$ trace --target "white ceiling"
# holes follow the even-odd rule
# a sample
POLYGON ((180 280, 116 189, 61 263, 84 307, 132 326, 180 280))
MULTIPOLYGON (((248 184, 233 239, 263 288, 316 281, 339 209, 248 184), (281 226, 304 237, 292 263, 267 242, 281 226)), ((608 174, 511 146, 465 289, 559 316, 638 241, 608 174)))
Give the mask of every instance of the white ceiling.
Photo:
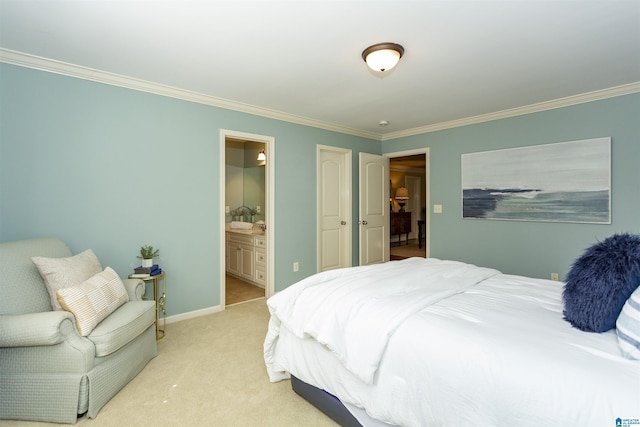
POLYGON ((589 0, 577 1, 520 0, 502 1, 268 1, 200 1, 0 0, 0 49, 15 51, 228 100, 271 112, 284 113, 384 139, 426 127, 630 84, 634 92, 640 91, 640 1, 589 0), (406 53, 396 68, 380 76, 368 70, 360 54, 369 45, 386 41, 402 44, 406 53), (381 119, 391 122, 387 127, 379 127, 381 119))

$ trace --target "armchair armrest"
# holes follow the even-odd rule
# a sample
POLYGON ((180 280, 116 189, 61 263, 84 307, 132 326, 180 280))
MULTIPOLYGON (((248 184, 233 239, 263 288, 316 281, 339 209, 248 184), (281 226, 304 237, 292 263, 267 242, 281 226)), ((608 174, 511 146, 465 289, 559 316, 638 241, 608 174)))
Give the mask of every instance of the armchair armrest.
POLYGON ((125 278, 122 279, 128 294, 130 300, 135 301, 140 301, 143 299, 142 297, 145 291, 145 283, 140 279, 131 279, 125 278))
POLYGON ((55 345, 65 340, 65 336, 72 334, 78 335, 75 329, 75 318, 71 313, 64 311, 52 311, 45 312, 15 315, 6 315, 0 316, 0 347, 16 347, 39 346, 55 345))

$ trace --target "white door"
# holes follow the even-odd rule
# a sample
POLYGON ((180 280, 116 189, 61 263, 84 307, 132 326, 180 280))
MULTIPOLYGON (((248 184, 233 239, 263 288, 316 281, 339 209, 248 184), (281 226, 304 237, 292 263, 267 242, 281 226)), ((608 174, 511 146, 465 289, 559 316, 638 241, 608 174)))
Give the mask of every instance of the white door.
POLYGON ((389 161, 387 157, 364 153, 360 153, 359 158, 359 237, 359 265, 365 265, 389 261, 389 214, 390 210, 389 203, 389 161))
POLYGON ((317 155, 317 166, 318 230, 317 234, 318 246, 318 252, 317 271, 324 271, 337 268, 350 267, 352 263, 352 237, 351 178, 351 150, 339 149, 334 147, 318 146, 317 155))

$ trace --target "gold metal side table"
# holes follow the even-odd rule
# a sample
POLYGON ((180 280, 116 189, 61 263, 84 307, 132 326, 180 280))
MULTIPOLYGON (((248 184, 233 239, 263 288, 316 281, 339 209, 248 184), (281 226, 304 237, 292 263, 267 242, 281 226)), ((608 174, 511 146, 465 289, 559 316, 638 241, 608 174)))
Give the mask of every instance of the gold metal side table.
POLYGON ((166 277, 163 271, 160 275, 138 278, 145 282, 145 292, 142 299, 147 299, 146 294, 146 286, 147 282, 153 282, 153 297, 156 303, 156 317, 155 321, 156 335, 156 340, 164 339, 166 328, 166 312, 165 308, 166 292, 166 277), (160 327, 159 319, 163 321, 162 327, 160 327), (162 286, 162 293, 160 296, 160 286, 162 286))

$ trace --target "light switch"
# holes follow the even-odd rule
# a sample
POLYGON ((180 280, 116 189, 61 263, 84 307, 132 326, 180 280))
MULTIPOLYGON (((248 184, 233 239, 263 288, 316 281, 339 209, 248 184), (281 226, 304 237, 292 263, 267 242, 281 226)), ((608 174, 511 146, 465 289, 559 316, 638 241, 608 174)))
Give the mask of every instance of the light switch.
POLYGON ((230 208, 231 207, 227 206, 225 208, 225 213, 229 214, 230 212, 230 208))
POLYGON ((442 205, 438 204, 434 204, 433 208, 433 212, 436 213, 441 213, 443 212, 442 207, 442 205))

